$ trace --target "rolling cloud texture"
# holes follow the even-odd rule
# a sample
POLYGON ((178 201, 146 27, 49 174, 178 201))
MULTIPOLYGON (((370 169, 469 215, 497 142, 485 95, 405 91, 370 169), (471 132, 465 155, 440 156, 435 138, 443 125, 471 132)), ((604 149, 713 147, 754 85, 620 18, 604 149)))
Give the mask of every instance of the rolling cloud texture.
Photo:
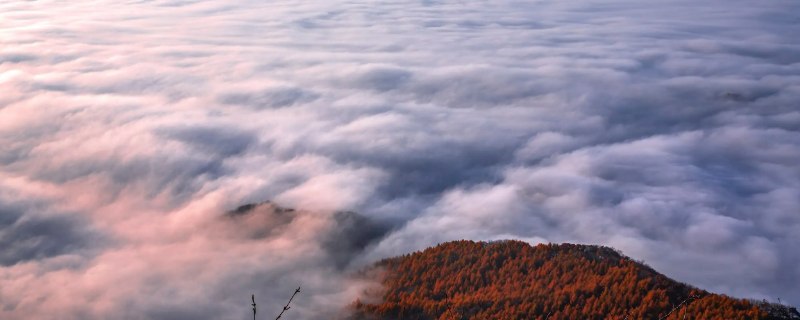
POLYGON ((250 293, 255 293, 262 318, 276 313, 297 286, 304 287, 285 316, 295 319, 323 319, 353 299, 365 285, 348 279, 347 274, 373 260, 456 239, 487 240, 513 238, 534 242, 575 242, 613 246, 674 278, 719 293, 800 304, 800 80, 800 1, 680 0, 407 1, 100 0, 94 1, 0 1, 0 319, 248 319, 250 293), (298 210, 294 212, 267 202, 246 212, 224 214, 240 205, 267 200, 298 210))

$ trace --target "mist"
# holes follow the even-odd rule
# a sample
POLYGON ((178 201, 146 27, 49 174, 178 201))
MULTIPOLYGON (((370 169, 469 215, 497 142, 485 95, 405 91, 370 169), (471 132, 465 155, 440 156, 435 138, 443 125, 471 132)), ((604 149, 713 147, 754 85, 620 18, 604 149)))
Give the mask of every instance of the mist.
POLYGON ((587 1, 254 1, 250 0, 134 1, 0 1, 0 319, 250 319, 250 295, 255 293, 261 318, 277 315, 296 287, 302 287, 284 319, 321 319, 337 314, 369 285, 349 276, 379 259, 412 252, 446 241, 520 239, 531 243, 566 242, 612 246, 672 278, 717 293, 800 305, 800 115, 800 3, 791 0, 745 1, 587 1))

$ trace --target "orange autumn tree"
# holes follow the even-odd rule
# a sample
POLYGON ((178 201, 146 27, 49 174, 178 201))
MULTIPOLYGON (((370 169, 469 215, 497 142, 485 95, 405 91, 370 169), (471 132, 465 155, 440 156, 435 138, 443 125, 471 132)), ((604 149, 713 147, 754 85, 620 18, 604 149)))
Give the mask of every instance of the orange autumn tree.
POLYGON ((484 319, 488 320, 537 319, 543 320, 584 319, 728 319, 800 319, 800 314, 793 308, 777 308, 787 312, 785 317, 764 307, 767 303, 758 303, 709 293, 670 279, 642 263, 634 261, 615 250, 607 247, 566 244, 542 244, 535 246, 519 241, 483 242, 455 241, 419 252, 381 261, 374 267, 384 270, 379 280, 383 286, 380 291, 374 291, 352 304, 356 319, 484 319))

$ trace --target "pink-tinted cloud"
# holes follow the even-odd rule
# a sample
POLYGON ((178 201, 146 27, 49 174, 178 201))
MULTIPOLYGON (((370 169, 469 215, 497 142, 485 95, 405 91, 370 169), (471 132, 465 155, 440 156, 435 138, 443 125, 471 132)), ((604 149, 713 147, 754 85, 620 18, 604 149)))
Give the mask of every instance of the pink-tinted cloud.
POLYGON ((0 2, 0 319, 248 319, 250 294, 256 294, 261 316, 276 311, 297 285, 304 288, 287 317, 313 320, 339 311, 363 286, 347 275, 373 260, 450 240, 518 238, 533 242, 565 241, 611 245, 673 277, 715 291, 743 297, 777 299, 799 305, 800 247, 800 151, 800 51, 797 1, 775 0, 756 6, 746 1, 606 1, 466 2, 427 0, 419 2, 158 0, 73 2, 55 1, 0 2), (269 200, 298 211, 285 211, 268 202, 244 214, 227 213, 243 204, 269 200))

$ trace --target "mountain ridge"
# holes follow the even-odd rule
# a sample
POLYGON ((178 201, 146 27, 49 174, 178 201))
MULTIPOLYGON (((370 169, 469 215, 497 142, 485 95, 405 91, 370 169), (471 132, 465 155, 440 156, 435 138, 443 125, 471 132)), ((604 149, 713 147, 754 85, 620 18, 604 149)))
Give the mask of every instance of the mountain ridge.
POLYGON ((361 276, 370 275, 383 286, 365 291, 364 296, 352 303, 353 319, 503 319, 539 319, 543 320, 584 319, 800 319, 800 313, 793 307, 761 301, 738 299, 725 295, 715 294, 669 278, 643 263, 626 256, 616 249, 602 246, 567 244, 540 244, 535 246, 516 240, 481 242, 462 240, 440 244, 424 250, 376 262, 371 269, 384 271, 378 276, 365 270, 361 276))

